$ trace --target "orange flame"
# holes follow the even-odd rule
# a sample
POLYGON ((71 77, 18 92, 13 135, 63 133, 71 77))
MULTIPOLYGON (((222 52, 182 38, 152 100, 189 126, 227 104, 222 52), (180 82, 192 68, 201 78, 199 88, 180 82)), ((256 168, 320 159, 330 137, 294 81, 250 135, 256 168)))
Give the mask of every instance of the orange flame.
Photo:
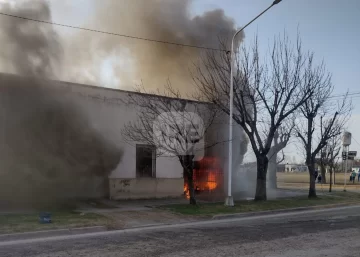
POLYGON ((210 172, 208 175, 208 180, 206 184, 206 187, 209 189, 207 190, 212 190, 216 189, 217 186, 216 177, 214 173, 210 172))
POLYGON ((186 199, 190 199, 190 195, 189 188, 187 184, 185 184, 184 187, 184 194, 186 198, 186 199))
MULTIPOLYGON (((220 168, 219 169, 220 164, 218 158, 208 157, 204 157, 199 163, 199 167, 196 169, 194 169, 193 177, 194 185, 196 191, 212 191, 216 189, 221 185, 220 168)), ((184 194, 186 199, 190 199, 190 195, 189 188, 188 184, 185 178, 184 189, 184 194)))

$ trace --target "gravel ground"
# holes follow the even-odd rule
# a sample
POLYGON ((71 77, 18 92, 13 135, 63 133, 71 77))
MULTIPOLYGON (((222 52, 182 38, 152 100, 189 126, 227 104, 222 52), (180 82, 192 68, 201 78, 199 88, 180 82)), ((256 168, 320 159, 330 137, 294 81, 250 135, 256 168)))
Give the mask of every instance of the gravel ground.
POLYGON ((319 211, 308 211, 295 214, 285 214, 225 220, 202 223, 195 223, 190 226, 174 226, 157 229, 141 229, 115 234, 104 234, 96 236, 54 241, 45 239, 41 242, 18 244, 14 242, 10 245, 0 245, 0 256, 4 257, 23 256, 55 256, 59 257, 68 256, 87 256, 96 257, 119 256, 160 256, 164 257, 191 256, 239 256, 258 257, 265 256, 272 257, 325 256, 330 257, 341 256, 345 257, 360 256, 360 207, 342 208, 319 211))

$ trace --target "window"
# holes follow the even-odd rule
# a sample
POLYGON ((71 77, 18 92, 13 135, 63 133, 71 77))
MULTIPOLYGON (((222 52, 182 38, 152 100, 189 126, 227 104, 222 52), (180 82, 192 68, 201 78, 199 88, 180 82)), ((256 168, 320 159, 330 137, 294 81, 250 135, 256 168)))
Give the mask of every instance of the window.
POLYGON ((136 145, 136 177, 156 177, 156 151, 155 147, 147 145, 136 145))

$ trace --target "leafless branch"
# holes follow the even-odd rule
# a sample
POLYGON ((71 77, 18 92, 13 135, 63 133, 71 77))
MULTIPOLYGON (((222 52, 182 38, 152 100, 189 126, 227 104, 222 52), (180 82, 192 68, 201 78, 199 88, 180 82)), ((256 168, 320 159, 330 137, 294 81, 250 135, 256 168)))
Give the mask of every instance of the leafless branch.
MULTIPOLYGON (((195 66, 193 74, 193 80, 198 90, 196 98, 213 103, 221 110, 229 115, 230 70, 232 65, 234 70, 234 109, 233 120, 242 127, 248 138, 258 162, 263 164, 258 172, 258 181, 266 180, 266 169, 268 161, 268 156, 273 144, 274 137, 280 127, 284 129, 290 129, 284 134, 290 134, 293 128, 284 125, 293 113, 299 108, 313 95, 316 85, 307 81, 309 70, 313 61, 313 55, 309 53, 303 53, 300 37, 294 47, 285 34, 284 38, 276 38, 269 54, 270 60, 261 57, 259 50, 257 37, 252 47, 241 46, 236 56, 236 60, 233 65, 229 57, 224 51, 219 53, 209 52, 202 57, 201 64, 195 66)), ((224 50, 226 45, 222 43, 224 50)))
MULTIPOLYGON (((347 96, 347 95, 339 101, 335 102, 330 98, 334 88, 331 81, 331 75, 326 71, 324 62, 317 66, 314 66, 313 62, 308 62, 306 70, 306 75, 304 79, 306 83, 315 85, 315 91, 305 102, 300 108, 300 117, 297 123, 296 129, 296 133, 300 141, 303 146, 306 157, 306 161, 310 174, 310 178, 312 178, 315 170, 315 159, 324 148, 329 147, 329 144, 332 140, 340 136, 346 123, 351 115, 352 105, 347 96)), ((315 181, 311 179, 310 186, 309 197, 316 197, 315 185, 315 181)), ((336 149, 332 149, 332 154, 336 149)))
MULTIPOLYGON (((147 92, 141 84, 137 89, 138 93, 130 93, 126 103, 138 109, 138 118, 136 122, 129 122, 122 131, 125 140, 132 142, 137 142, 155 147, 157 156, 176 156, 179 160, 189 180, 192 180, 193 167, 192 169, 194 156, 206 148, 213 146, 221 142, 210 142, 208 145, 204 137, 206 133, 217 117, 218 110, 214 104, 202 102, 186 100, 181 98, 180 92, 172 87, 169 80, 164 91, 147 92)), ((194 193, 190 193, 192 203, 195 203, 194 193)))

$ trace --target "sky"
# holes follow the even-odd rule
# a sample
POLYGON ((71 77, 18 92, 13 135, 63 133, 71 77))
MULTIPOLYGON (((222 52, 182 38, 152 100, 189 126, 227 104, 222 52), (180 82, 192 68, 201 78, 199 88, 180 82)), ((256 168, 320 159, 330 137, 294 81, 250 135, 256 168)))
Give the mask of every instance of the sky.
MULTIPOLYGON (((334 94, 343 94, 347 92, 360 92, 360 50, 358 46, 360 41, 360 35, 358 28, 360 24, 360 0, 347 0, 343 1, 335 0, 284 0, 278 4, 248 27, 245 31, 245 44, 251 44, 256 34, 259 38, 260 51, 267 52, 269 44, 274 37, 286 31, 291 39, 294 40, 299 30, 304 49, 314 51, 316 59, 325 61, 327 68, 333 75, 332 79, 335 86, 334 94)), ((224 9, 226 15, 234 19, 240 28, 272 3, 272 0, 194 0, 191 11, 194 15, 218 8, 224 9)), ((61 1, 51 0, 54 21, 80 25, 94 11, 90 0, 71 0, 61 1), (65 10, 67 17, 63 16, 65 10)), ((354 135, 351 150, 360 151, 360 106, 357 102, 360 98, 353 97, 354 108, 352 117, 348 125, 348 130, 354 135)), ((301 161, 299 148, 291 143, 284 153, 291 159, 295 156, 297 161, 301 161)), ((101 28, 110 32, 112 28, 101 28)), ((111 76, 111 72, 107 72, 107 76, 111 76)))
MULTIPOLYGON (((316 59, 325 61, 327 68, 333 75, 332 79, 335 86, 334 94, 343 94, 347 92, 360 92, 360 71, 360 50, 358 46, 360 41, 360 35, 358 27, 360 23, 360 0, 284 0, 245 29, 245 43, 251 43, 255 35, 258 35, 260 51, 267 52, 270 41, 275 37, 286 31, 291 39, 294 40, 299 29, 304 48, 315 52, 316 59)), ((218 8, 224 9, 225 13, 236 21, 237 26, 241 27, 252 19, 271 4, 272 0, 193 0, 191 12, 194 15, 218 8)), ((50 0, 54 22, 78 26, 83 25, 94 12, 93 0, 50 0)), ((353 134, 353 142, 350 149, 360 152, 360 103, 360 97, 353 97, 353 103, 355 108, 347 129, 353 134)), ((295 156, 300 161, 300 154, 297 148, 292 144, 285 151, 286 155, 290 157, 295 156)), ((104 76, 111 81, 111 71, 105 67, 109 63, 104 63, 104 76)), ((110 32, 113 28, 100 28, 110 32)), ((137 0, 124 0, 128 2, 137 0)), ((172 1, 182 1, 180 0, 168 0, 172 1)))
MULTIPOLYGON (((335 0, 284 0, 277 5, 247 28, 245 32, 245 43, 250 42, 257 33, 260 45, 260 49, 266 50, 271 39, 285 31, 290 35, 290 39, 294 40, 299 29, 304 49, 314 51, 316 59, 321 60, 323 59, 326 64, 327 68, 332 74, 332 80, 335 87, 333 95, 346 93, 347 89, 350 92, 360 92, 360 50, 359 46, 360 38, 359 28, 360 22, 360 1, 356 0, 347 0, 343 1, 335 0)), ((194 2, 194 9, 197 13, 219 7, 224 9, 229 16, 234 18, 239 26, 245 24, 268 6, 271 1, 259 0, 225 0, 221 1, 213 0, 200 0, 194 2)), ((353 113, 348 125, 348 130, 352 132, 353 140, 349 149, 360 152, 360 103, 360 97, 352 99, 354 106, 353 113)), ((296 156, 297 161, 300 161, 301 155, 297 147, 292 144, 284 151, 287 156, 296 156)))

